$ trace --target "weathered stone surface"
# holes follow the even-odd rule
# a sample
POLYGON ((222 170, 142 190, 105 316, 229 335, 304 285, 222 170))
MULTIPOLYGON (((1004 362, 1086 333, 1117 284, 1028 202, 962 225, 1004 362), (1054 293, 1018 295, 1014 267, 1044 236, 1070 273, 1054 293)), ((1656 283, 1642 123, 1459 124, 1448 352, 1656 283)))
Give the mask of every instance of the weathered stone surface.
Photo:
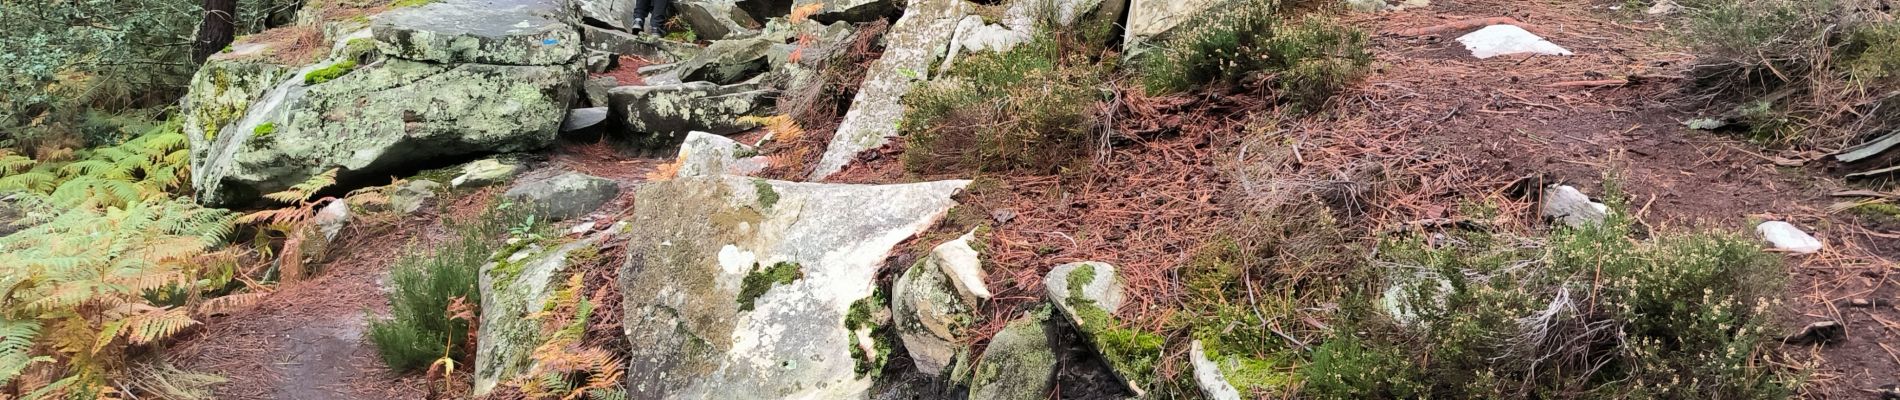
POLYGON ((1607 205, 1591 201, 1589 197, 1574 187, 1566 185, 1553 185, 1545 189, 1542 200, 1542 216, 1550 218, 1566 226, 1579 227, 1601 223, 1606 217, 1609 211, 1607 205))
POLYGON ((608 93, 613 88, 621 86, 617 78, 613 76, 589 77, 584 83, 582 89, 582 94, 587 101, 588 105, 596 107, 605 107, 609 105, 610 101, 608 93))
POLYGON ((540 243, 531 244, 480 268, 481 310, 476 354, 474 394, 478 397, 495 388, 499 383, 513 378, 527 371, 531 366, 529 355, 535 348, 548 339, 541 334, 541 321, 529 317, 541 310, 553 292, 561 290, 573 256, 587 253, 611 239, 625 227, 621 224, 574 242, 554 247, 540 243))
POLYGON ((353 214, 347 201, 332 201, 326 206, 319 210, 312 218, 310 222, 317 226, 324 241, 333 241, 350 222, 353 214))
POLYGON ((609 115, 608 107, 603 106, 577 109, 570 110, 561 128, 561 132, 571 132, 594 127, 607 119, 609 115))
POLYGON ((1198 17, 1217 6, 1234 0, 1130 0, 1124 37, 1124 46, 1131 55, 1139 53, 1148 44, 1198 17))
POLYGON ((1047 308, 1010 322, 1005 329, 995 335, 982 355, 971 382, 970 399, 995 399, 1002 400, 1046 398, 1053 387, 1056 364, 1056 357, 1048 334, 1049 312, 1047 308))
POLYGON ((1573 53, 1520 27, 1506 24, 1488 26, 1460 37, 1456 40, 1465 45, 1474 57, 1482 59, 1504 55, 1521 54, 1560 55, 1567 56, 1573 53))
MULTIPOLYGON (((1072 26, 1083 19, 1093 15, 1112 19, 1118 23, 1121 15, 1127 8, 1130 0, 1054 0, 1057 23, 1064 26, 1072 26)), ((1034 17, 1040 13, 1011 12, 1005 18, 1022 16, 1034 17)), ((1039 11, 1040 4, 1021 4, 1032 11, 1039 11)), ((1005 23, 1013 30, 1021 30, 1020 25, 1005 23)), ((1018 1, 1017 3, 1040 3, 1032 1, 1018 1)), ((1012 4, 1012 8, 1018 7, 1018 4, 1012 4)))
POLYGON ((517 185, 506 192, 503 197, 520 202, 536 211, 538 215, 554 220, 564 220, 586 215, 615 198, 620 192, 619 184, 613 180, 571 172, 566 172, 547 179, 528 181, 517 185))
POLYGON ((478 187, 492 185, 504 182, 514 178, 522 170, 522 166, 515 162, 496 159, 483 159, 466 164, 461 167, 461 174, 451 179, 450 185, 455 188, 478 187))
POLYGON ((1191 362, 1196 383, 1206 397, 1211 400, 1240 400, 1241 396, 1238 390, 1226 380, 1217 364, 1209 359, 1201 341, 1193 340, 1190 345, 1191 362))
POLYGON ((756 19, 744 10, 740 8, 736 0, 683 0, 676 4, 679 14, 700 38, 708 40, 720 40, 751 37, 759 34, 757 27, 761 25, 756 19))
POLYGON ((699 131, 722 135, 731 134, 753 128, 758 125, 738 121, 739 117, 765 114, 769 110, 768 91, 759 89, 753 84, 744 84, 721 86, 705 82, 692 82, 683 84, 648 86, 626 86, 610 90, 611 110, 627 131, 635 133, 650 147, 663 148, 681 143, 688 132, 699 131))
POLYGON ((585 50, 606 52, 614 54, 638 56, 654 62, 669 63, 692 58, 702 51, 701 47, 691 44, 672 41, 654 36, 629 34, 625 32, 595 28, 590 26, 583 26, 585 50))
POLYGON ((873 298, 875 272, 898 243, 932 226, 955 204, 951 197, 969 181, 946 181, 898 185, 843 185, 783 182, 737 177, 694 177, 649 184, 639 189, 630 222, 627 268, 620 275, 626 315, 623 321, 632 349, 627 386, 635 398, 699 399, 732 397, 845 399, 866 397, 871 377, 858 373, 854 347, 866 344, 848 325, 867 322, 847 317, 855 306, 882 309, 881 304, 863 302, 873 298))
MULTIPOLYGON (((1033 20, 1012 18, 1015 14, 1006 15, 1012 20, 1005 22, 1027 22, 1020 24, 1026 28, 1018 30, 1008 25, 986 24, 982 16, 970 15, 959 22, 942 63, 938 70, 939 74, 947 72, 961 53, 996 52, 1004 52, 1030 39, 1034 33, 1033 20)), ((1027 7, 1023 4, 1043 4, 1039 2, 1014 2, 1011 11, 1027 7)))
POLYGON ((395 188, 389 197, 390 210, 400 214, 411 214, 419 210, 436 197, 437 192, 444 185, 434 181, 417 179, 409 181, 395 188))
MULTIPOLYGON (((979 321, 975 311, 980 304, 979 299, 957 284, 952 274, 953 267, 948 264, 973 260, 975 253, 968 245, 969 235, 938 246, 928 255, 913 265, 893 284, 892 307, 896 325, 896 330, 919 371, 931 375, 939 374, 968 349, 962 345, 967 337, 969 328, 979 321)), ((981 291, 987 295, 987 287, 981 291)))
POLYGON ((632 13, 634 6, 635 0, 573 0, 579 7, 582 17, 593 22, 625 30, 629 30, 636 27, 631 26, 630 21, 633 17, 632 13))
POLYGON ((576 28, 577 17, 567 1, 555 0, 438 0, 421 6, 400 8, 373 17, 371 28, 381 50, 386 54, 411 60, 445 63, 478 63, 512 65, 551 65, 571 63, 581 55, 580 33, 576 28))
POLYGON ((761 172, 767 165, 754 147, 743 144, 726 137, 702 132, 690 132, 682 146, 677 159, 681 164, 675 178, 694 177, 715 177, 723 175, 750 176, 761 172))
POLYGON ((551 145, 576 90, 580 73, 577 65, 525 66, 429 63, 390 58, 325 81, 310 80, 311 73, 342 62, 333 60, 294 70, 251 62, 211 62, 199 71, 185 100, 186 132, 191 141, 193 183, 201 203, 224 204, 286 189, 326 170, 337 169, 341 180, 377 177, 420 159, 471 154, 536 150, 551 145))
POLYGON ((763 38, 716 41, 698 56, 679 64, 678 72, 682 80, 688 82, 703 81, 721 85, 727 85, 743 82, 764 72, 770 67, 770 53, 773 47, 773 43, 763 38))
MULTIPOLYGON (((901 8, 896 0, 797 0, 793 2, 792 8, 804 7, 813 4, 823 4, 821 10, 811 16, 812 19, 827 24, 840 21, 856 23, 869 22, 894 14, 901 8)), ((917 7, 919 2, 914 0, 906 7, 917 7)))
POLYGON ((870 68, 850 108, 812 175, 811 180, 822 180, 841 170, 860 153, 887 144, 898 132, 898 121, 902 120, 904 109, 902 99, 912 89, 914 82, 925 78, 936 57, 944 52, 957 24, 964 17, 966 4, 959 0, 916 0, 910 2, 903 15, 885 37, 886 51, 870 68))
POLYGON ((1400 326, 1430 328, 1419 318, 1418 311, 1425 302, 1431 303, 1427 307, 1442 307, 1454 290, 1452 283, 1447 279, 1433 272, 1403 271, 1394 271, 1387 278, 1393 284, 1382 293, 1381 304, 1385 310, 1400 326))
POLYGON ((1144 396, 1146 383, 1139 379, 1148 373, 1137 368, 1151 368, 1151 365, 1138 365, 1133 359, 1145 355, 1128 353, 1136 350, 1112 348, 1104 345, 1104 334, 1117 327, 1114 316, 1125 300, 1123 282, 1113 264, 1089 261, 1060 265, 1051 270, 1044 278, 1046 296, 1106 361, 1111 372, 1137 397, 1144 396))

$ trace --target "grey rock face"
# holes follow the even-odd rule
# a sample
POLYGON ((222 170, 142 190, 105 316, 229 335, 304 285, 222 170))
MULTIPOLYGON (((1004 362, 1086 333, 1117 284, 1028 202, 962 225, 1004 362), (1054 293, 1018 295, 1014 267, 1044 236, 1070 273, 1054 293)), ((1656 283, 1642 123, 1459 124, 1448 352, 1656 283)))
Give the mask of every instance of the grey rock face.
POLYGON ((1566 226, 1579 227, 1601 223, 1607 216, 1609 209, 1606 205, 1591 201, 1589 197, 1572 186, 1562 185, 1554 185, 1545 189, 1542 199, 1542 214, 1547 218, 1551 218, 1566 226))
POLYGON ((389 197, 390 210, 402 214, 413 214, 435 198, 437 192, 443 185, 437 182, 426 180, 413 180, 397 187, 389 197))
POLYGON ((740 83, 758 75, 769 69, 773 43, 766 39, 747 39, 716 41, 698 56, 683 62, 677 68, 681 80, 688 82, 703 81, 721 85, 740 83))
POLYGON ((1058 266, 1045 276, 1044 281, 1047 296, 1061 313, 1104 358, 1117 379, 1121 380, 1129 390, 1139 397, 1144 395, 1146 382, 1137 381, 1135 377, 1144 376, 1143 371, 1128 370, 1129 364, 1125 358, 1133 355, 1103 352, 1102 333, 1113 326, 1104 326, 1102 317, 1092 319, 1085 314, 1104 316, 1111 320, 1124 302, 1124 282, 1113 265, 1099 262, 1080 262, 1058 266))
POLYGON ((910 2, 903 15, 893 26, 885 38, 887 50, 871 67, 841 124, 811 177, 815 181, 822 180, 841 170, 860 153, 887 144, 898 132, 898 121, 902 120, 904 109, 902 98, 911 91, 915 81, 925 79, 937 56, 943 54, 959 21, 964 17, 966 4, 959 0, 916 0, 910 2))
POLYGON ((700 47, 692 44, 676 42, 652 36, 636 35, 624 32, 585 26, 581 28, 585 36, 583 45, 586 50, 604 52, 614 54, 638 56, 654 62, 670 63, 694 57, 701 51, 700 47))
POLYGON ((587 101, 589 105, 597 107, 604 107, 610 104, 608 93, 611 89, 620 86, 618 79, 612 76, 590 77, 583 83, 582 94, 587 101))
POLYGON ((599 124, 608 118, 609 112, 606 106, 577 109, 570 110, 566 119, 563 123, 561 130, 563 132, 571 132, 589 128, 599 124))
POLYGON ((540 244, 532 244, 480 268, 481 311, 476 354, 474 395, 479 396, 490 391, 500 383, 516 377, 530 369, 530 353, 548 338, 541 336, 541 325, 530 315, 541 310, 548 299, 570 273, 571 256, 597 247, 614 237, 622 227, 615 227, 589 236, 584 239, 551 248, 540 244))
POLYGON ((868 375, 859 374, 858 348, 885 348, 847 326, 872 322, 847 319, 853 307, 873 297, 875 272, 897 244, 935 224, 955 203, 950 197, 970 182, 950 181, 897 185, 841 185, 783 182, 737 177, 694 177, 650 184, 639 189, 630 222, 627 265, 620 275, 626 315, 623 321, 632 349, 627 386, 635 398, 697 399, 739 397, 848 399, 866 397, 872 382, 868 375))
POLYGON ((1138 54, 1148 44, 1181 26, 1199 17, 1204 13, 1233 0, 1130 0, 1124 38, 1124 45, 1130 55, 1138 54))
POLYGON ((582 17, 609 26, 625 30, 629 30, 633 28, 630 23, 635 0, 574 0, 579 7, 582 17))
POLYGON ((566 0, 441 0, 421 6, 401 8, 372 17, 371 28, 381 50, 388 55, 412 60, 442 63, 477 63, 511 65, 553 65, 571 63, 581 54, 580 33, 574 26, 578 20, 566 0))
POLYGON ((732 134, 758 126, 738 121, 739 117, 765 114, 768 109, 768 92, 752 84, 720 86, 705 82, 693 82, 681 84, 648 86, 624 86, 610 91, 611 111, 627 130, 640 136, 647 146, 663 148, 679 144, 689 132, 699 131, 722 135, 732 134))
POLYGON ((521 202, 537 211, 538 215, 554 220, 564 220, 584 216, 610 201, 620 193, 619 183, 609 179, 569 172, 546 179, 520 183, 506 192, 504 197, 521 202))
POLYGON ((759 33, 757 27, 762 25, 748 13, 739 7, 738 2, 734 0, 685 0, 676 4, 679 14, 700 38, 711 40, 720 40, 751 37, 759 33))
POLYGON ((1056 358, 1048 333, 1049 311, 1045 309, 1010 322, 1006 328, 995 335, 983 354, 971 382, 970 399, 995 399, 1002 400, 1046 398, 1053 385, 1056 365, 1056 358))

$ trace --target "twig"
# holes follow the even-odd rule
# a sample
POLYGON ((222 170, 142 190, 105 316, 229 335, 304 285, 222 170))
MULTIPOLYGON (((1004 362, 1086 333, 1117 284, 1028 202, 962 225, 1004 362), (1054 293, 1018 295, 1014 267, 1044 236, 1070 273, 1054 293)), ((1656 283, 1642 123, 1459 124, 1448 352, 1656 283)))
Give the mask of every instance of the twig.
POLYGON ((1565 81, 1545 85, 1546 87, 1559 88, 1584 87, 1592 88, 1597 87, 1622 86, 1630 84, 1630 81, 1626 79, 1610 79, 1606 80, 1565 81))

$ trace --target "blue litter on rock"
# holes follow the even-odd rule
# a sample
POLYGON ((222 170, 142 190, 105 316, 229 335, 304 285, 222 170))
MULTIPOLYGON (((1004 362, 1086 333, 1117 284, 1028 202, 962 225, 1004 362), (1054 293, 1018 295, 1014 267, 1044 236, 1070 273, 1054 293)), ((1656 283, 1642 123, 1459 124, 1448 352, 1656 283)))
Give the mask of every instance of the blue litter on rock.
POLYGON ((554 45, 559 43, 558 39, 554 39, 550 38, 549 39, 545 39, 541 42, 545 45, 554 45))

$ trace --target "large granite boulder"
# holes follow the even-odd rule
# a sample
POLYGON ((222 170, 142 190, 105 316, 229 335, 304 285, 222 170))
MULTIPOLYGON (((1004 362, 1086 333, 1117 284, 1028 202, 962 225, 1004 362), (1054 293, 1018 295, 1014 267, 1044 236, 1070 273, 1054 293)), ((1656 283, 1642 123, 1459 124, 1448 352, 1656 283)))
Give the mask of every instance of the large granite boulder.
POLYGON ((863 334, 882 304, 874 293, 876 272, 897 244, 933 226, 956 203, 950 198, 970 182, 946 181, 897 185, 849 185, 782 182, 730 176, 683 178, 646 185, 637 194, 627 240, 628 260, 619 277, 625 312, 623 322, 632 350, 627 386, 635 398, 697 399, 734 397, 851 399, 868 397, 878 356, 890 346, 877 337, 863 334))
POLYGON ((681 80, 687 82, 703 81, 721 85, 726 85, 744 82, 768 70, 772 64, 771 55, 774 42, 761 38, 715 41, 701 54, 680 64, 677 69, 681 80))
POLYGON ((630 30, 637 27, 631 26, 632 12, 636 0, 575 0, 583 18, 591 25, 603 25, 623 30, 630 30))
POLYGON ((233 204, 289 188, 327 170, 337 169, 339 182, 362 181, 408 170, 420 162, 470 155, 538 150, 553 143, 582 77, 572 9, 561 2, 549 0, 442 0, 419 7, 400 8, 372 18, 371 27, 337 37, 328 57, 309 65, 283 65, 266 56, 269 44, 246 44, 246 50, 212 57, 194 77, 184 102, 185 132, 191 143, 192 182, 199 201, 212 204, 233 204))
POLYGON ((481 288, 480 318, 475 366, 474 396, 479 397, 495 388, 498 384, 515 378, 531 368, 530 352, 548 339, 542 335, 542 321, 530 317, 539 312, 566 275, 575 257, 598 253, 597 249, 624 229, 624 224, 616 226, 567 244, 530 243, 481 267, 478 281, 481 288))
POLYGON ((570 63, 581 54, 580 31, 575 27, 578 19, 568 2, 560 0, 442 0, 415 7, 400 8, 372 17, 372 32, 383 52, 392 56, 411 60, 441 63, 477 63, 507 65, 549 65, 570 63))
POLYGON ((684 0, 675 5, 680 16, 702 40, 719 40, 751 37, 758 35, 761 23, 739 6, 737 0, 684 0))
POLYGON ((682 142, 688 133, 696 131, 727 135, 754 128, 757 124, 738 121, 741 116, 763 116, 770 108, 770 92, 750 83, 722 86, 706 82, 691 82, 679 84, 644 86, 623 86, 609 91, 611 116, 646 146, 657 148, 669 148, 682 142))
POLYGON ((903 15, 891 28, 885 37, 886 51, 870 68, 841 124, 810 178, 815 181, 822 180, 841 170, 860 153, 886 144, 898 134, 898 127, 904 113, 903 97, 910 92, 916 81, 924 79, 938 56, 944 54, 959 22, 966 13, 967 4, 961 0, 915 0, 910 2, 903 15))

